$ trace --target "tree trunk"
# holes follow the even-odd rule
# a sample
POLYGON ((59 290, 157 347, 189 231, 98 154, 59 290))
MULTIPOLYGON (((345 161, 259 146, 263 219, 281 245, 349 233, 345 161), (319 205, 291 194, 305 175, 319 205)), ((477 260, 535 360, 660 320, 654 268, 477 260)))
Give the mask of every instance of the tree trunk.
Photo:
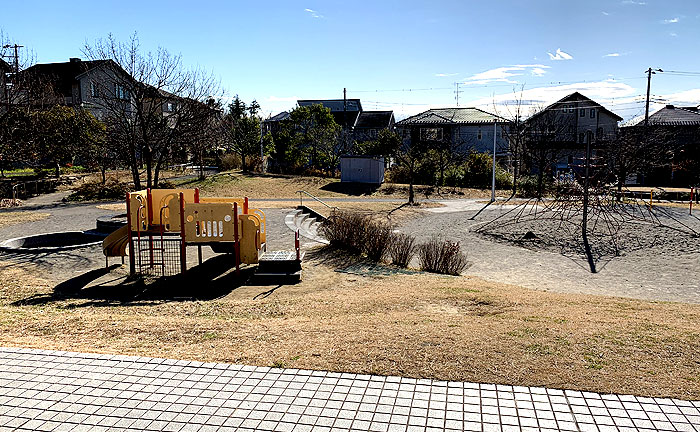
POLYGON ((58 178, 60 178, 60 162, 57 161, 56 163, 56 167, 55 176, 58 178))
POLYGON ((621 167, 620 172, 618 177, 617 192, 617 202, 621 201, 622 195, 622 188, 626 178, 626 174, 624 169, 622 168, 621 167))
POLYGON ((247 172, 246 161, 245 157, 245 153, 241 152, 241 167, 243 172, 247 172))
POLYGON ((409 191, 408 204, 413 206, 414 202, 414 189, 413 185, 414 181, 414 176, 412 170, 410 174, 409 185, 409 191))
POLYGON ((517 182, 519 175, 519 170, 517 154, 518 153, 514 154, 514 158, 515 158, 513 166, 512 194, 513 198, 516 195, 517 191, 517 182))
POLYGON ((146 161, 146 166, 147 184, 147 188, 151 188, 153 187, 152 166, 152 162, 150 158, 150 156, 146 161))

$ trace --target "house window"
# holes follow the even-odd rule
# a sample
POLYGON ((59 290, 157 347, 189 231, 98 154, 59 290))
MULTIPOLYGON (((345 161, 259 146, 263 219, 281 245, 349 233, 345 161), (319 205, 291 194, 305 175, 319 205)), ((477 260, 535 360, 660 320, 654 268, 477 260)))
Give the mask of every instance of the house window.
POLYGON ((477 136, 478 141, 479 140, 483 139, 482 138, 482 132, 479 128, 477 136))
POLYGON ((118 99, 122 100, 126 100, 130 99, 129 91, 123 86, 118 84, 115 84, 115 97, 118 99))
POLYGON ((580 117, 585 117, 586 112, 584 111, 586 111, 585 108, 583 108, 579 110, 580 112, 580 117))
POLYGON ((421 141, 441 141, 443 137, 443 132, 441 128, 421 128, 420 131, 421 141))
POLYGON ((579 143, 583 144, 584 142, 585 144, 585 133, 580 133, 579 136, 579 143))
POLYGON ((90 93, 91 97, 96 98, 100 97, 99 96, 99 89, 98 85, 95 81, 91 81, 90 84, 90 93))
POLYGON ((169 112, 173 112, 174 110, 174 104, 172 102, 168 102, 166 105, 166 111, 169 112))
POLYGON ((575 106, 573 105, 569 105, 569 113, 575 113, 575 106))
POLYGON ((592 118, 592 119, 596 117, 596 113, 595 109, 591 108, 593 109, 590 109, 590 118, 592 118))

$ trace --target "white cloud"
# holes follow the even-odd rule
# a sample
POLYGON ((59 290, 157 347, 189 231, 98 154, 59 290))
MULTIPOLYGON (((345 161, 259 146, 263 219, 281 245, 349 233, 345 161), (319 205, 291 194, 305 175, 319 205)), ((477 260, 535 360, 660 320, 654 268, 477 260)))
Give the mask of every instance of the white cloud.
POLYGON ((310 14, 312 18, 323 18, 325 17, 316 11, 308 8, 307 7, 304 11, 310 14))
POLYGON ((642 5, 646 5, 646 2, 642 1, 629 0, 625 0, 621 2, 623 3, 621 4, 625 4, 642 5))
POLYGON ((663 20, 663 23, 666 24, 678 23, 679 22, 679 18, 678 17, 674 17, 676 18, 668 19, 663 20))
POLYGON ((535 76, 541 76, 545 74, 550 67, 545 65, 537 64, 517 64, 514 65, 496 68, 475 74, 464 81, 464 84, 473 84, 478 85, 487 84, 493 82, 502 82, 506 83, 517 84, 518 82, 512 79, 512 77, 523 76, 528 72, 535 76))
POLYGON ((673 37, 677 37, 678 35, 678 34, 674 32, 670 32, 672 33, 669 33, 669 36, 673 37))
POLYGON ((436 73, 435 76, 438 77, 447 77, 454 76, 458 75, 458 73, 436 73))
POLYGON ((601 13, 606 16, 608 16, 611 14, 605 11, 602 11, 601 13))
POLYGON ((561 60, 572 60, 573 58, 571 55, 563 51, 559 48, 558 50, 557 48, 556 54, 553 54, 549 52, 547 53, 549 56, 550 60, 558 61, 561 60))
POLYGON ((618 57, 622 54, 618 53, 610 53, 603 56, 604 57, 618 57))

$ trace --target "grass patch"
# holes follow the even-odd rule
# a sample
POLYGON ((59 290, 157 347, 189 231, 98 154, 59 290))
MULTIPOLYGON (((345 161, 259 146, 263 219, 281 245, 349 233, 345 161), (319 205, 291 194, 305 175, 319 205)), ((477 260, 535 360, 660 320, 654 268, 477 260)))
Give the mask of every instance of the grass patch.
MULTIPOLYGON (((377 278, 338 272, 321 257, 305 260, 304 280, 296 285, 277 287, 271 294, 269 286, 242 286, 208 301, 183 300, 179 297, 150 300, 146 289, 131 297, 124 297, 122 286, 99 286, 55 297, 53 285, 36 276, 42 273, 37 266, 0 263, 0 345, 178 358, 202 361, 219 361, 265 366, 287 367, 532 386, 537 386, 698 400, 700 392, 697 379, 700 354, 700 305, 649 302, 599 296, 544 292, 488 282, 472 277, 449 277, 427 274, 400 274, 377 278)), ((209 285, 198 280, 176 287, 179 296, 183 290, 206 291, 209 285)))

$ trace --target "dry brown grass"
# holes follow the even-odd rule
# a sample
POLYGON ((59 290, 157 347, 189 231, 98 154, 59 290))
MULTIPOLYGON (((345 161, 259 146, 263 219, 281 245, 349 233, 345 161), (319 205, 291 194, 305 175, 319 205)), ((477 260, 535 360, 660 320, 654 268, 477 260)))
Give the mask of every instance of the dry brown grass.
MULTIPOLYGON (((199 187, 204 196, 248 196, 252 198, 291 198, 298 197, 297 191, 302 190, 321 198, 362 196, 370 197, 395 198, 399 201, 407 200, 409 185, 386 183, 377 188, 360 185, 350 185, 346 183, 341 183, 339 179, 307 176, 244 174, 239 171, 232 171, 209 177, 202 181, 193 181, 185 183, 181 187, 199 187)), ((442 187, 439 195, 434 187, 415 185, 416 199, 429 198, 473 198, 490 196, 490 190, 442 187)))
MULTIPOLYGON (((362 201, 333 201, 328 204, 341 210, 355 211, 378 218, 385 219, 389 219, 395 223, 420 216, 425 208, 429 208, 442 207, 442 204, 434 202, 423 202, 415 206, 409 206, 401 201, 383 202, 385 201, 372 201, 371 198, 362 201)), ((299 200, 280 200, 264 201, 251 199, 249 201, 251 208, 268 209, 291 209, 296 208, 299 204, 299 200)), ((99 209, 118 212, 125 212, 126 208, 125 204, 120 203, 118 204, 102 204, 95 206, 99 209)), ((305 200, 304 204, 309 206, 323 215, 328 215, 330 210, 312 200, 305 200)))
POLYGON ((48 213, 43 213, 31 211, 12 211, 10 212, 0 212, 0 228, 8 226, 13 225, 42 220, 47 218, 51 215, 48 213))
MULTIPOLYGON (((330 266, 313 259, 305 263, 305 280, 298 285, 282 286, 261 297, 271 286, 244 286, 212 301, 108 302, 83 298, 56 298, 30 306, 12 305, 15 301, 52 293, 51 285, 35 277, 36 268, 0 265, 0 326, 0 345, 154 356, 354 372, 551 387, 696 399, 700 398, 700 305, 661 303, 585 295, 556 294, 491 283, 475 278, 460 278, 418 274, 375 278, 336 273, 330 266)), ((335 256, 335 263, 348 259, 335 256)), ((109 288, 118 294, 119 287, 109 288)))

